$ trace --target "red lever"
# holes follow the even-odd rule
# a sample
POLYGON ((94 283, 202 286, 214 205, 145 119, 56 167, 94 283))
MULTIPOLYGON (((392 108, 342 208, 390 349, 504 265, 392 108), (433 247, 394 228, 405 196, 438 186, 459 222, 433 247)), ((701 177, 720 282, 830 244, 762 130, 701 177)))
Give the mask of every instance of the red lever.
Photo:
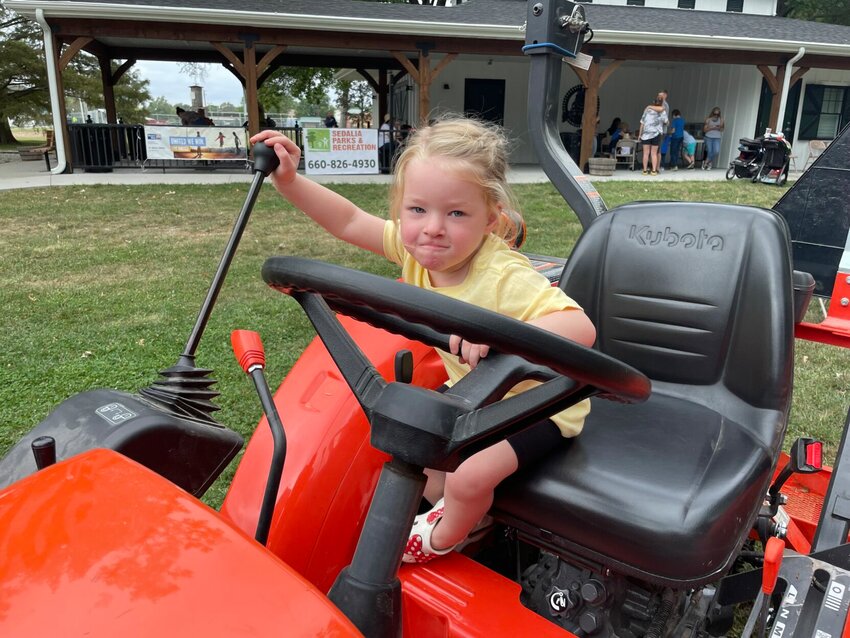
POLYGON ((822 469, 822 442, 818 441, 813 441, 806 446, 806 464, 819 470, 822 469))
POLYGON ((785 545, 783 541, 776 537, 772 537, 768 539, 765 549, 763 568, 762 590, 767 597, 773 593, 777 580, 780 567, 782 562, 785 545))
POLYGON ((231 334, 231 341, 235 356, 239 364, 246 373, 250 372, 251 368, 258 366, 264 369, 265 363, 265 357, 263 345, 260 336, 257 332, 248 330, 234 330, 231 334))

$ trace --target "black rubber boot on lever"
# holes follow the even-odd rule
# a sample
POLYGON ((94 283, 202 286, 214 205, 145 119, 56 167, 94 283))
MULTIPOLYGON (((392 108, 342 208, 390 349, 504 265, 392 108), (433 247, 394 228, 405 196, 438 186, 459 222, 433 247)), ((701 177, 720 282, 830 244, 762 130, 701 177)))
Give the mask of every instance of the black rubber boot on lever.
POLYGON ((216 382, 208 375, 213 371, 195 367, 195 353, 217 298, 265 178, 279 165, 279 159, 273 150, 262 141, 253 146, 254 169, 253 180, 244 204, 235 224, 191 333, 182 354, 173 366, 160 372, 161 377, 149 387, 139 391, 141 395, 181 415, 207 422, 215 422, 212 414, 219 409, 211 400, 219 394, 210 387, 216 382))

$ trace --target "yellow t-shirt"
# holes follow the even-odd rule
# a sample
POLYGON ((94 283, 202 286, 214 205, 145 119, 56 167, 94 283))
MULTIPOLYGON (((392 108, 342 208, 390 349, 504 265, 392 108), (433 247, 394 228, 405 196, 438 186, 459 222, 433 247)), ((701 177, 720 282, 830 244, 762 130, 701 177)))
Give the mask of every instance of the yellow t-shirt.
MULTIPOLYGON (((464 282, 458 285, 434 288, 431 284, 428 272, 404 249, 397 224, 388 219, 384 227, 383 246, 385 256, 402 267, 402 279, 407 283, 432 291, 523 321, 531 320, 554 312, 572 308, 580 309, 579 305, 558 288, 551 285, 547 278, 535 270, 525 256, 509 249, 505 242, 492 234, 487 237, 471 263, 469 272, 464 282)), ((579 434, 590 408, 590 400, 585 400, 551 417, 566 438, 579 434)), ((437 349, 449 376, 448 385, 452 385, 468 373, 471 368, 466 364, 461 364, 456 356, 437 349)), ((525 381, 514 387, 506 396, 511 396, 539 384, 535 381, 525 381)))

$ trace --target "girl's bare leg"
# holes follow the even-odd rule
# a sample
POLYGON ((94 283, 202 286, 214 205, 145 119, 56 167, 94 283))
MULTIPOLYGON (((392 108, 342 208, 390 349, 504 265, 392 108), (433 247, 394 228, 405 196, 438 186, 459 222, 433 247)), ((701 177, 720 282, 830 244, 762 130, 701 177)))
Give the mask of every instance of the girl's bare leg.
POLYGON ((445 489, 446 472, 426 468, 424 471, 427 477, 427 481, 424 493, 424 498, 432 505, 436 504, 439 499, 443 497, 445 489))
POLYGON ((643 170, 645 173, 648 169, 650 149, 649 145, 644 144, 642 148, 642 162, 643 170))
POLYGON ((652 171, 657 173, 659 164, 659 147, 653 145, 651 149, 652 171))
POLYGON ((474 455, 462 463, 455 472, 445 474, 444 511, 443 516, 434 528, 431 538, 431 546, 438 550, 452 547, 466 538, 469 533, 487 512, 492 505, 494 489, 501 481, 515 472, 518 467, 518 460, 514 450, 507 441, 502 441, 474 455))

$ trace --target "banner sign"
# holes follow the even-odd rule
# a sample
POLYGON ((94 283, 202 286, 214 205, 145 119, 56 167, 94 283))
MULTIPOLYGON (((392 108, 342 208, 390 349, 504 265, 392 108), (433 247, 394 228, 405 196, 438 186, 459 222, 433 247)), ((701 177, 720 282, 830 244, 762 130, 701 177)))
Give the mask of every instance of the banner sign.
POLYGON ((307 174, 366 174, 379 172, 378 156, 377 129, 306 128, 304 128, 305 168, 307 174))
POLYGON ((165 159, 190 160, 247 160, 246 131, 240 127, 194 127, 144 126, 147 156, 148 160, 165 159))

